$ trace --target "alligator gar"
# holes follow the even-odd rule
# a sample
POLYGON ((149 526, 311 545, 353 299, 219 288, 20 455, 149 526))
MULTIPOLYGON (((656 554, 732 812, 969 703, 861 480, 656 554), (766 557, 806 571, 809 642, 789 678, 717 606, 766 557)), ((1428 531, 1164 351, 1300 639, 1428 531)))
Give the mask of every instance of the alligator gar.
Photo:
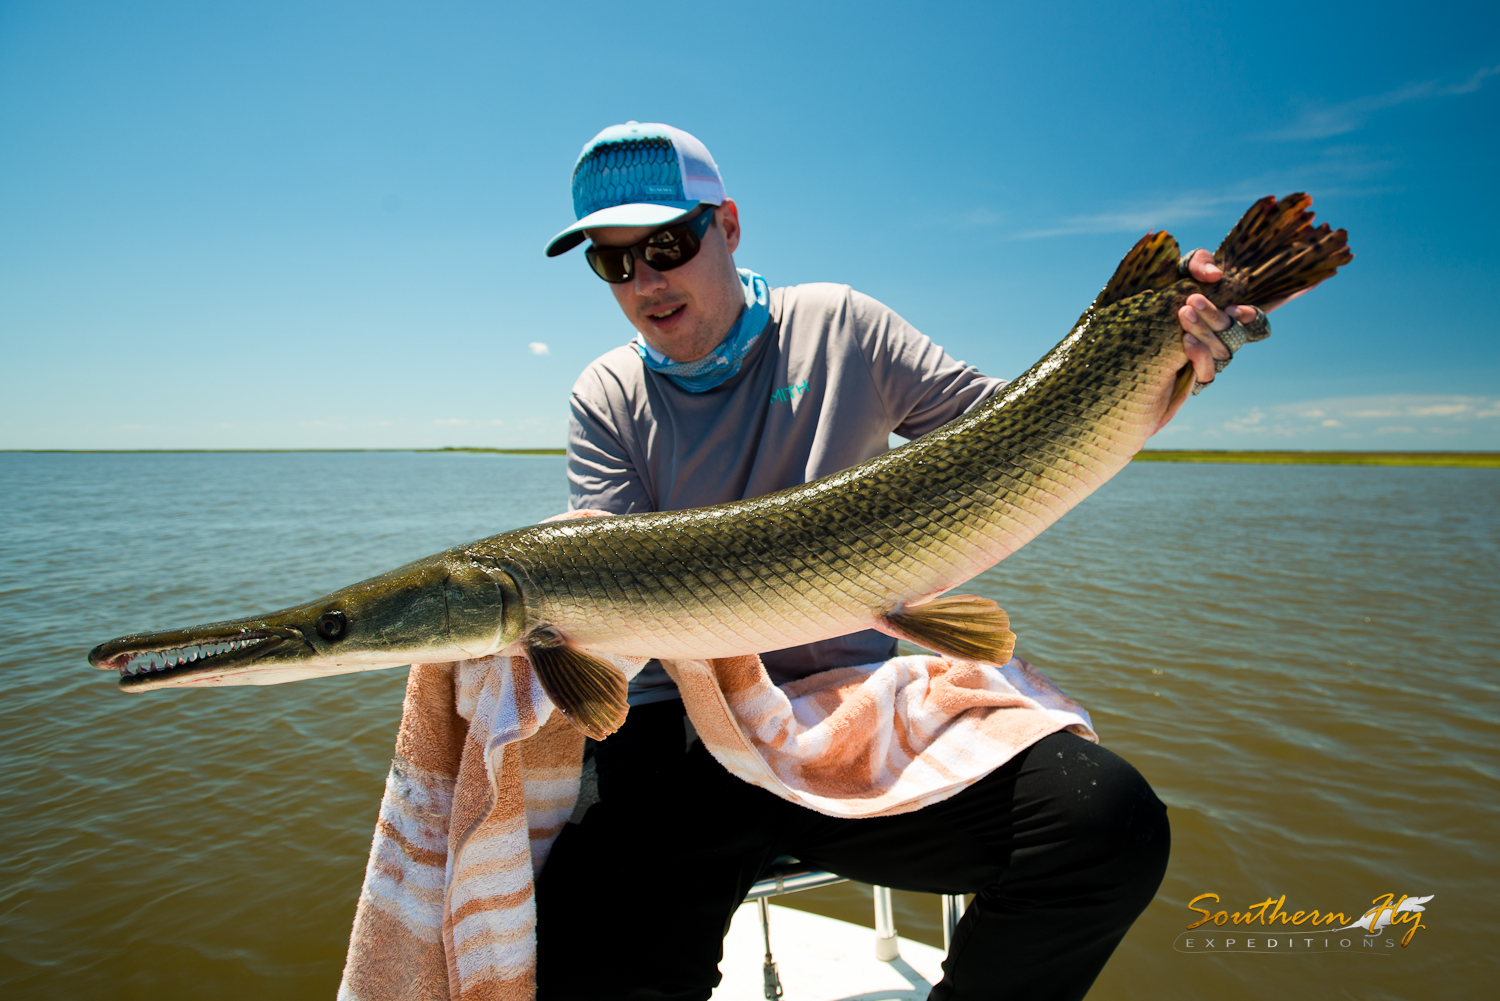
POLYGON ((1345 231, 1313 226, 1308 195, 1257 201, 1214 255, 1225 276, 1210 286, 1180 274, 1178 243, 1164 231, 1143 236, 1061 344, 987 402, 921 438, 839 473, 769 495, 700 509, 543 523, 464 545, 280 612, 184 629, 131 635, 104 643, 88 655, 97 668, 119 670, 121 689, 279 683, 305 677, 485 656, 513 647, 525 651, 554 704, 585 732, 599 738, 619 727, 625 715, 625 681, 618 670, 589 651, 668 659, 726 657, 786 648, 874 627, 941 653, 999 664, 1008 660, 1015 640, 1004 612, 988 599, 946 593, 1020 548, 1125 466, 1194 383, 1176 313, 1191 294, 1202 293, 1218 306, 1276 302, 1318 283, 1351 259, 1345 231))

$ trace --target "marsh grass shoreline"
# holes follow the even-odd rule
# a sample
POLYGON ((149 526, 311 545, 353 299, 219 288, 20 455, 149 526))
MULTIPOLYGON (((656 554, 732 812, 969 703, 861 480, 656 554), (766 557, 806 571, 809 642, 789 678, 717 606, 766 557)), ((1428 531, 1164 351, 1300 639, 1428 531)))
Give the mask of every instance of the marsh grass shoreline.
MULTIPOLYGON (((1342 465, 1469 468, 1500 468, 1500 452, 1424 451, 1389 452, 1268 450, 1204 450, 1148 449, 1138 454, 1133 461, 1193 463, 1342 465)), ((566 454, 564 448, 520 448, 445 447, 423 449, 419 448, 241 449, 0 449, 0 454, 218 454, 366 453, 477 454, 538 456, 566 454)))
POLYGON ((1500 468, 1500 452, 1372 452, 1261 450, 1145 450, 1135 456, 1134 462, 1228 463, 1289 465, 1294 464, 1382 466, 1500 468))

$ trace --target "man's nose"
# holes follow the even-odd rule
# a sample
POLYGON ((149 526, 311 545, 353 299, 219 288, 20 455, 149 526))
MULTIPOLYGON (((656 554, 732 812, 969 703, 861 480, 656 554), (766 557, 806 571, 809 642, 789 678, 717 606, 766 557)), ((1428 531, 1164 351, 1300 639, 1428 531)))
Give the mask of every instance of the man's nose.
POLYGON ((653 268, 643 261, 636 259, 635 264, 635 272, 633 280, 635 293, 642 296, 655 294, 665 288, 667 283, 662 273, 653 268))

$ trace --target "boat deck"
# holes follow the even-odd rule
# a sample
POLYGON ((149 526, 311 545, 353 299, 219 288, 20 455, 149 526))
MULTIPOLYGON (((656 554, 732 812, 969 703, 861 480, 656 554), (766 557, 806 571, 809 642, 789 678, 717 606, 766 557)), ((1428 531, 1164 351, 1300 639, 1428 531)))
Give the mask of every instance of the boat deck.
MULTIPOLYGON (((787 1001, 923 1001, 941 976, 942 950, 904 939, 899 942, 899 957, 890 963, 875 959, 875 931, 866 927, 772 904, 770 923, 772 950, 787 1001)), ((756 902, 750 901, 737 910, 727 937, 721 969, 724 980, 712 995, 713 1001, 764 1001, 763 974, 764 946, 756 902)))

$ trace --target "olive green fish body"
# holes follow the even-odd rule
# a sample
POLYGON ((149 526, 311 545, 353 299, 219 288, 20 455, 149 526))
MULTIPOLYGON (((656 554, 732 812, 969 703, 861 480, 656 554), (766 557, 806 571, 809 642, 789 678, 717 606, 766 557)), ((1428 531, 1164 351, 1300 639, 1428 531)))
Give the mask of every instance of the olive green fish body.
POLYGON ((716 657, 785 648, 880 625, 885 613, 946 592, 1020 548, 1129 462, 1161 419, 1186 361, 1175 311, 1198 286, 1185 282, 1083 315, 1069 336, 1032 369, 975 410, 916 441, 832 476, 757 498, 693 510, 561 522, 529 528, 467 547, 513 574, 525 598, 529 626, 549 625, 578 646, 636 656, 675 658, 716 657))
POLYGON ((1312 227, 1306 195, 1261 200, 1242 218, 1215 255, 1226 276, 1210 287, 1180 276, 1177 243, 1165 232, 1143 236, 1065 339, 1014 382, 964 416, 908 444, 834 475, 764 496, 701 509, 545 523, 462 546, 295 608, 260 617, 110 641, 89 654, 92 664, 121 671, 121 686, 133 691, 181 685, 272 683, 320 674, 484 656, 508 648, 525 649, 552 701, 586 732, 602 737, 624 722, 624 682, 617 670, 589 652, 672 659, 732 656, 781 649, 873 627, 950 655, 997 663, 1008 660, 1014 640, 1003 612, 992 601, 945 593, 1027 543, 1126 465, 1193 383, 1177 311, 1195 291, 1219 304, 1274 303, 1325 279, 1351 258, 1344 232, 1312 227))

